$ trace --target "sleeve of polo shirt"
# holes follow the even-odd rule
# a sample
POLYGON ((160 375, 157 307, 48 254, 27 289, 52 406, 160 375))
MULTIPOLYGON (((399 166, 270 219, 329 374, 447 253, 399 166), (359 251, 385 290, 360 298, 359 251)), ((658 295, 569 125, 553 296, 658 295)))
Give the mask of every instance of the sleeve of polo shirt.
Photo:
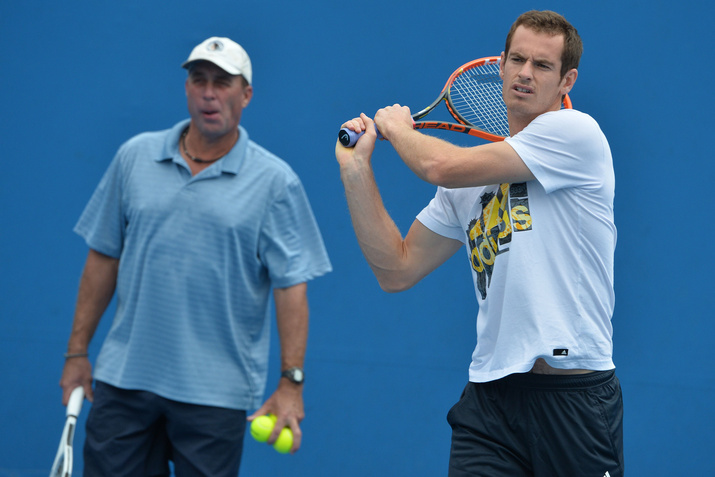
POLYGON ((125 222, 122 204, 122 179, 120 158, 121 154, 121 149, 115 157, 95 190, 73 230, 83 238, 91 249, 114 258, 120 257, 124 240, 125 222))
POLYGON ((286 186, 270 207, 261 234, 259 252, 267 268, 273 287, 284 288, 298 284, 327 273, 332 269, 322 237, 305 192, 300 181, 296 178, 286 186))

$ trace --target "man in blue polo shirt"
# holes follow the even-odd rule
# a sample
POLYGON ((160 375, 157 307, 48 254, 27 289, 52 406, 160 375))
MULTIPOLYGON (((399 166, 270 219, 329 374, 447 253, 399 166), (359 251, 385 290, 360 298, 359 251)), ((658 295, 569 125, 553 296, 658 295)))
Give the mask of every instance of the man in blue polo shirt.
POLYGON ((82 386, 93 405, 88 418, 85 448, 85 475, 168 475, 168 461, 172 460, 178 475, 238 475, 248 409, 258 409, 250 418, 270 412, 278 416, 276 428, 291 427, 295 436, 292 451, 298 450, 301 439, 303 364, 308 328, 307 281, 332 270, 322 238, 299 178, 286 163, 249 139, 247 131, 238 123, 253 94, 251 61, 242 47, 227 38, 212 37, 197 46, 183 65, 189 72, 185 87, 190 118, 167 130, 140 134, 121 146, 74 229, 90 246, 80 285, 77 304, 61 382, 65 404, 73 387, 82 386), (267 376, 271 289, 274 300, 283 374, 274 393, 262 403, 267 376), (96 327, 116 291, 117 312, 92 371, 87 351, 96 327))

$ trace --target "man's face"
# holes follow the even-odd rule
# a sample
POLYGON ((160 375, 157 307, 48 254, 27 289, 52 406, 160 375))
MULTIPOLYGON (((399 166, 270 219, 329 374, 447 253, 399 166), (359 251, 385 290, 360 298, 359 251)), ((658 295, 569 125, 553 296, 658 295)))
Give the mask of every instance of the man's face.
POLYGON ((203 135, 213 138, 218 138, 236 130, 241 118, 242 111, 248 104, 252 96, 252 89, 250 85, 244 87, 243 79, 239 76, 230 75, 222 69, 210 62, 202 61, 192 67, 185 85, 189 113, 192 119, 192 123, 203 135))
POLYGON ((574 68, 561 78, 561 56, 564 46, 564 35, 553 36, 545 33, 540 33, 520 25, 514 33, 509 52, 502 55, 500 70, 503 81, 503 97, 509 113, 510 122, 515 120, 526 124, 542 113, 560 109, 562 96, 570 91, 576 79, 577 72, 574 68))

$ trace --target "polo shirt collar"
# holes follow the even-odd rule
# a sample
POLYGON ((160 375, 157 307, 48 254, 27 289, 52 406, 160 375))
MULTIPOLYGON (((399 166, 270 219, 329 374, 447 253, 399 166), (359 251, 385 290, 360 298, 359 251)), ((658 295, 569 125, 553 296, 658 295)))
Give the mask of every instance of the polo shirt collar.
MULTIPOLYGON (((239 125, 239 139, 233 147, 217 164, 222 172, 233 174, 237 174, 244 160, 246 151, 249 141, 249 137, 247 131, 243 127, 239 125)), ((173 126, 168 132, 163 148, 161 156, 155 159, 158 162, 166 161, 170 160, 179 165, 186 166, 186 162, 180 152, 179 147, 179 141, 181 134, 190 124, 190 120, 188 119, 180 122, 173 126)))

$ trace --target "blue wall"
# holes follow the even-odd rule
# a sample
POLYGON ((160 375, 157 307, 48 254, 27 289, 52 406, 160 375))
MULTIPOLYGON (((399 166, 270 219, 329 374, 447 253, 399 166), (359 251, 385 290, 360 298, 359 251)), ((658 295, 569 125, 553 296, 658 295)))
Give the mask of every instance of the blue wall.
MULTIPOLYGON (((289 161, 302 178, 325 236, 335 271, 309 285, 312 319, 307 368, 305 438, 301 452, 285 457, 248 439, 243 468, 245 476, 444 476, 450 439, 445 414, 464 386, 474 338, 475 298, 461 253, 411 291, 391 296, 380 291, 362 257, 353 234, 333 152, 337 128, 344 119, 396 102, 421 108, 431 101, 455 66, 477 57, 501 53, 507 28, 520 12, 534 8, 563 12, 580 30, 586 47, 573 99, 575 106, 597 118, 611 143, 617 176, 616 218, 619 231, 616 265, 615 357, 624 390, 627 464, 630 476, 715 475, 715 413, 713 252, 709 240, 715 232, 711 215, 715 169, 702 139, 713 130, 712 63, 712 6, 701 2, 625 1, 578 2, 573 0, 493 2, 493 7, 475 0, 327 2, 243 1, 106 2, 71 0, 60 2, 4 2, 0 8, 0 143, 0 476, 47 476, 64 419, 58 383, 86 246, 71 229, 119 144, 140 131, 163 129, 187 116, 180 64, 193 46, 210 35, 230 36, 244 45, 253 58, 255 97, 243 119, 253 139, 289 161)), ((412 176, 387 143, 378 145, 375 170, 388 208, 404 232, 435 189, 412 176)), ((474 139, 452 134, 451 139, 473 145, 474 139)), ((277 382, 275 351, 270 383, 277 382)), ((97 335, 102 338, 110 320, 106 317, 97 335)))

